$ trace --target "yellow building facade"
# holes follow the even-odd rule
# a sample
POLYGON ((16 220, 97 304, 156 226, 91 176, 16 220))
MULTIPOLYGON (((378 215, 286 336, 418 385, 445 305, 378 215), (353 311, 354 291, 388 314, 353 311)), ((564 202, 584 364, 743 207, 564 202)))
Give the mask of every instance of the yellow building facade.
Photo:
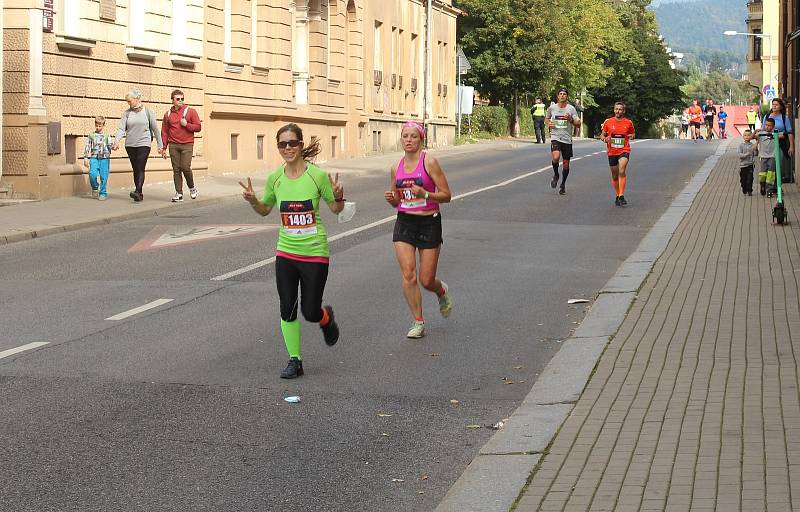
MULTIPOLYGON (((93 120, 98 114, 107 118, 106 131, 112 132, 126 107, 124 94, 134 88, 142 91, 145 104, 156 112, 159 121, 170 105, 170 91, 182 89, 188 105, 197 109, 204 124, 194 144, 194 168, 197 173, 262 172, 279 164, 279 156, 273 145, 276 130, 288 121, 300 124, 307 137, 318 136, 324 148, 319 160, 357 156, 399 149, 400 124, 409 118, 427 122, 431 145, 451 145, 455 135, 455 99, 456 11, 451 0, 433 1, 429 17, 426 0, 3 0, 3 135, 2 184, 18 193, 44 199, 86 192, 86 177, 80 161, 86 135, 94 129, 93 120)), ((111 185, 128 184, 130 166, 123 149, 113 153, 111 185)), ((169 165, 152 151, 147 173, 162 172, 165 180, 172 174, 169 165)))
POLYGON ((779 0, 748 0, 748 12, 747 25, 749 33, 763 34, 764 37, 749 36, 748 55, 748 81, 761 91, 763 101, 767 101, 764 91, 764 87, 771 84, 774 90, 778 91, 779 53, 782 40, 779 35, 779 0))

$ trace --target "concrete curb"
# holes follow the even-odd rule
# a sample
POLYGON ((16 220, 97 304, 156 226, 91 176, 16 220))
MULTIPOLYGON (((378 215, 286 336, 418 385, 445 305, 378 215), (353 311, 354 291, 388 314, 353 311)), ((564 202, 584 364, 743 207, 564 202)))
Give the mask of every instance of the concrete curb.
POLYGON ((564 341, 560 350, 550 361, 520 406, 511 416, 505 426, 491 437, 437 506, 436 512, 506 512, 510 510, 527 483, 529 477, 582 393, 608 342, 620 327, 642 284, 661 255, 713 169, 730 144, 727 138, 704 163, 640 243, 636 250, 624 261, 615 274, 600 291, 586 316, 572 337, 564 341))
POLYGON ((164 205, 135 212, 129 212, 117 215, 97 218, 69 224, 52 224, 32 226, 26 229, 0 235, 0 245, 13 243, 54 234, 79 230, 85 228, 116 223, 136 219, 157 216, 161 216, 187 209, 211 205, 233 200, 240 197, 236 195, 197 199, 190 203, 168 203, 164 205))

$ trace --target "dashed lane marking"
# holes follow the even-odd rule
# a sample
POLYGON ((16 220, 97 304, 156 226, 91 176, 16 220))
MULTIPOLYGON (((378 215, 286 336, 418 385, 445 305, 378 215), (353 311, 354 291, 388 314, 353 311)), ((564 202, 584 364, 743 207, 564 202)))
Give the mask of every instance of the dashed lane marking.
POLYGON ((49 342, 32 342, 25 345, 3 351, 0 351, 0 359, 1 359, 23 352, 30 350, 49 344, 49 342))
POLYGON ((162 305, 170 302, 174 300, 174 299, 161 298, 133 309, 126 311, 110 317, 105 320, 112 321, 121 320, 135 315, 148 310, 158 307, 162 305))

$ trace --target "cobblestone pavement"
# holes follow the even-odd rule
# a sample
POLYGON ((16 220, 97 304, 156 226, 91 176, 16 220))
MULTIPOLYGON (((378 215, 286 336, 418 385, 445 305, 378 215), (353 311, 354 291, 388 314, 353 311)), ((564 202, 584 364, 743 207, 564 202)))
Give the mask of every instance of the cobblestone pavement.
POLYGON ((665 251, 646 280, 619 331, 608 346, 582 396, 531 477, 530 482, 515 507, 515 511, 686 511, 768 511, 800 510, 800 400, 797 363, 800 352, 800 304, 797 291, 800 274, 800 195, 794 184, 784 185, 789 224, 781 226, 771 224, 775 199, 741 194, 735 149, 732 145, 716 166, 665 251))

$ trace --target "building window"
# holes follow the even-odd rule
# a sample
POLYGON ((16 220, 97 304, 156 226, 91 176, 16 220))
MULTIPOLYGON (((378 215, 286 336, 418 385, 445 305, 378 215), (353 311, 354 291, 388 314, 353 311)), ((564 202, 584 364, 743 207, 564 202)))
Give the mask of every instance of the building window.
POLYGON ((373 70, 383 71, 383 67, 382 38, 382 23, 379 21, 375 21, 374 38, 374 59, 373 70))
POLYGON ((116 0, 100 0, 99 9, 99 17, 101 21, 108 21, 112 22, 116 21, 116 0))
POLYGON ((66 164, 75 164, 77 161, 77 146, 78 136, 74 135, 65 135, 65 160, 66 164))
POLYGON ((335 136, 331 136, 331 159, 336 158, 336 151, 337 137, 335 136))
POLYGON ((259 160, 263 160, 264 158, 264 140, 265 136, 262 134, 258 135, 257 136, 257 159, 259 160))
MULTIPOLYGON (((760 60, 762 57, 762 43, 763 39, 759 37, 753 37, 753 60, 760 60)), ((753 30, 753 33, 760 34, 762 31, 755 29, 757 30, 753 30)))
POLYGON ((231 134, 230 139, 230 146, 231 160, 238 160, 238 138, 239 134, 231 134))
POLYGON ((186 50, 187 32, 187 24, 188 20, 186 0, 172 0, 172 53, 187 54, 186 50))
POLYGON ((145 47, 145 0, 130 0, 129 9, 129 43, 133 46, 145 47))

